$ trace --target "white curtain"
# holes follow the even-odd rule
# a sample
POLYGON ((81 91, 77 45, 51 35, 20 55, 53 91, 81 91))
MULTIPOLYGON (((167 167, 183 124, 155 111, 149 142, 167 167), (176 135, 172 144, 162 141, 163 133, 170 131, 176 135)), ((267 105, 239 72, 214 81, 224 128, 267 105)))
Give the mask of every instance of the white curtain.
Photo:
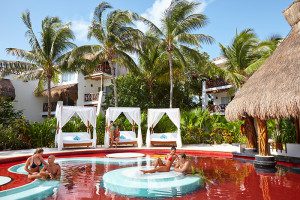
POLYGON ((155 127, 156 125, 165 113, 165 111, 161 111, 157 112, 156 111, 155 109, 148 109, 148 114, 147 121, 148 125, 146 139, 146 145, 148 148, 151 147, 151 142, 150 129, 151 127, 155 127))
POLYGON ((166 112, 166 113, 169 117, 172 122, 174 123, 177 128, 177 132, 176 143, 178 148, 181 148, 182 147, 182 143, 180 127, 180 110, 178 109, 173 109, 171 110, 166 112))
MULTIPOLYGON (((134 121, 138 126, 138 146, 139 148, 142 147, 142 140, 141 125, 141 121, 140 108, 136 108, 118 107, 111 107, 113 108, 108 108, 106 112, 106 124, 109 125, 110 123, 110 121, 114 121, 118 118, 121 113, 124 113, 125 117, 126 117, 132 125, 134 121)), ((104 143, 104 147, 107 148, 109 147, 109 132, 105 131, 104 143)))
POLYGON ((86 126, 88 126, 88 121, 93 127, 93 147, 96 147, 96 142, 97 138, 96 133, 96 110, 94 107, 90 107, 70 106, 63 106, 63 104, 60 100, 57 104, 56 110, 56 114, 58 128, 57 143, 58 149, 61 150, 63 146, 63 143, 62 128, 71 118, 75 113, 79 116, 86 126))
POLYGON ((151 147, 151 140, 150 129, 151 127, 155 127, 164 114, 167 114, 170 119, 175 125, 177 128, 177 134, 176 141, 177 147, 181 148, 182 146, 181 134, 180 129, 180 110, 177 108, 171 108, 169 109, 148 109, 148 126, 147 131, 146 144, 148 148, 151 147))

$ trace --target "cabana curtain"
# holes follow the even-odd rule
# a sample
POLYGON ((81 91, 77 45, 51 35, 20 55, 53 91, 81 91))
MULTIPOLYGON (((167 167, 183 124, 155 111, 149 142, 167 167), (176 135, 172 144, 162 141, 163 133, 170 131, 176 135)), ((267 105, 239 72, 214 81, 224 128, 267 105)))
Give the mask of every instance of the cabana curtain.
MULTIPOLYGON (((127 119, 128 119, 131 124, 135 123, 138 127, 138 139, 137 144, 138 142, 138 147, 141 148, 142 144, 141 124, 141 119, 140 108, 130 107, 111 107, 107 109, 106 114, 106 124, 110 125, 110 121, 114 121, 118 118, 121 113, 123 113, 127 119)), ((109 132, 108 134, 106 131, 105 136, 104 146, 107 148, 109 147, 109 132)))
POLYGON ((180 129, 180 112, 179 108, 169 108, 167 109, 148 109, 148 115, 147 122, 148 120, 147 136, 146 143, 147 147, 150 147, 151 145, 150 132, 150 128, 152 127, 154 128, 165 113, 167 115, 177 128, 177 134, 176 141, 177 147, 182 147, 182 143, 180 129))
POLYGON ((63 106, 63 102, 59 101, 57 104, 56 111, 55 115, 57 119, 58 139, 58 141, 54 141, 58 143, 58 149, 61 150, 63 146, 62 139, 63 141, 62 133, 63 135, 62 129, 65 124, 71 119, 71 117, 77 114, 87 127, 89 124, 93 126, 93 147, 96 147, 96 108, 92 107, 72 106, 63 106))

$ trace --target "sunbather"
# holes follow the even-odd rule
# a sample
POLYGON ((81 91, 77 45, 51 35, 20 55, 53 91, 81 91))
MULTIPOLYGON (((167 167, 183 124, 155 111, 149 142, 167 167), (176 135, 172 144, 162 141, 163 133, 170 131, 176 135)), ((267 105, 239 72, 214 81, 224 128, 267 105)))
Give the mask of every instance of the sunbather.
POLYGON ((155 169, 147 170, 141 170, 144 174, 147 173, 164 172, 169 172, 171 167, 173 163, 176 159, 177 158, 176 151, 176 147, 172 146, 171 149, 170 153, 165 156, 164 161, 159 158, 155 161, 154 168, 155 169))
POLYGON ((55 161, 55 157, 54 155, 50 155, 48 158, 48 162, 49 164, 43 167, 41 171, 39 173, 37 172, 28 175, 28 178, 33 179, 59 179, 61 174, 61 170, 60 165, 54 162, 55 161))
POLYGON ((47 162, 45 162, 42 156, 44 150, 41 148, 37 148, 33 155, 28 158, 25 164, 25 171, 27 171, 29 175, 34 174, 32 173, 37 173, 42 169, 42 165, 48 165, 47 162))

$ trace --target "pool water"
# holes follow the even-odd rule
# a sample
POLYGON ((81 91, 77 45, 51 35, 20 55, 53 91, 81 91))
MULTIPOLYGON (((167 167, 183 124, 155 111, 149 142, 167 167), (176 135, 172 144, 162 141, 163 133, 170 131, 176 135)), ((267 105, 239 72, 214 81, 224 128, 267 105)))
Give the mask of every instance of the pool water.
MULTIPOLYGON (((246 163, 227 158, 222 158, 200 157, 195 156, 191 158, 197 168, 202 169, 204 174, 206 183, 204 188, 199 188, 193 192, 182 195, 178 194, 174 197, 168 199, 184 199, 188 200, 209 199, 263 199, 267 200, 294 199, 298 199, 298 194, 300 191, 300 174, 294 173, 279 167, 277 172, 272 174, 265 174, 257 173, 254 168, 252 163, 246 163)), ((144 165, 149 164, 149 159, 141 160, 134 162, 127 159, 128 162, 119 162, 111 159, 107 162, 104 154, 92 155, 87 162, 84 158, 80 159, 64 160, 59 161, 62 168, 62 174, 61 181, 56 190, 56 195, 45 198, 51 200, 61 199, 65 200, 82 199, 99 199, 104 200, 113 199, 117 200, 138 199, 142 198, 123 196, 107 190, 103 187, 103 178, 104 174, 113 170, 128 167, 134 167, 138 165, 144 165), (101 162, 96 160, 103 157, 101 162)), ((0 187, 1 191, 9 188, 11 183, 15 186, 19 186, 18 183, 28 183, 26 175, 8 172, 4 173, 9 167, 19 163, 14 163, 0 168, 0 175, 10 176, 14 179, 12 182, 0 187)), ((151 155, 152 158, 158 155, 151 155)), ((22 173, 20 170, 18 173, 22 173)))

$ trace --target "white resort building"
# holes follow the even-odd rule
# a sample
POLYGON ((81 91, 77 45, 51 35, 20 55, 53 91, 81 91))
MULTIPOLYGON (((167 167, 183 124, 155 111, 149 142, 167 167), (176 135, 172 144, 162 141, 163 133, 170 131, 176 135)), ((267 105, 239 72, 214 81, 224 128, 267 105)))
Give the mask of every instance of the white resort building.
MULTIPOLYGON (((110 66, 106 63, 98 66, 96 70, 91 74, 86 76, 78 72, 70 72, 64 73, 59 76, 59 83, 55 84, 52 84, 51 95, 51 106, 53 116, 55 110, 57 101, 63 101, 64 105, 81 106, 97 106, 99 97, 99 92, 103 90, 102 103, 105 99, 105 97, 110 91, 110 86, 112 83, 112 78, 110 66)), ((14 108, 18 110, 22 110, 24 115, 30 121, 40 121, 47 116, 47 111, 48 107, 47 100, 47 90, 43 91, 42 96, 35 96, 34 91, 37 86, 38 80, 25 82, 14 77, 14 75, 11 75, 4 78, 0 84, 0 90, 14 90, 15 97, 12 95, 13 91, 10 91, 10 95, 14 100, 14 108)), ((116 76, 125 74, 127 73, 127 69, 123 67, 116 67, 116 76)))
MULTIPOLYGON (((202 82, 202 107, 203 109, 207 109, 213 114, 219 114, 224 115, 226 107, 232 99, 234 95, 235 94, 230 94, 229 89, 233 87, 233 86, 228 83, 221 78, 216 78, 218 79, 209 79, 202 82)), ((217 66, 221 68, 225 68, 226 59, 223 57, 218 57, 212 60, 212 62, 217 66)))

